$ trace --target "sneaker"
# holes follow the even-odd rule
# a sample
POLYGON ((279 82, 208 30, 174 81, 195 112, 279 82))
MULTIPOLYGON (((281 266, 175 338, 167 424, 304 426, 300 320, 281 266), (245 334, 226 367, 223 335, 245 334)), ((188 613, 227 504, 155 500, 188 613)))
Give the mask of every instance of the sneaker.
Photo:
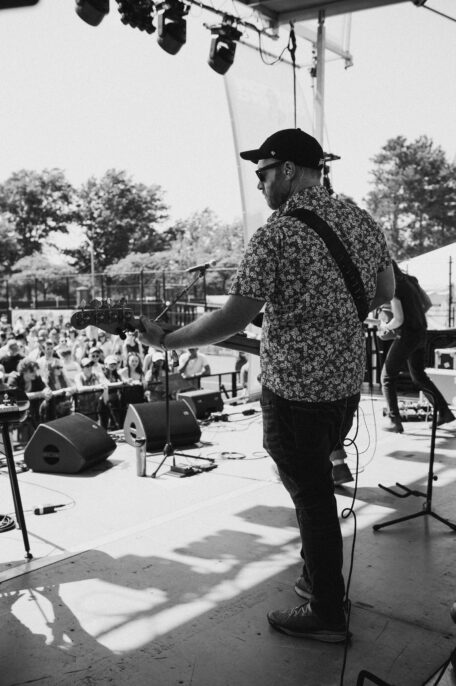
POLYGON ((296 581, 294 587, 295 592, 302 598, 310 599, 312 594, 312 590, 310 584, 302 574, 296 581))
POLYGON ((454 421, 456 418, 455 416, 449 408, 448 408, 443 412, 438 412, 437 421, 437 426, 454 421))
POLYGON ((383 425, 383 429, 387 431, 399 433, 403 433, 404 429, 400 417, 395 415, 387 417, 385 424, 383 425))
POLYGON ((289 610, 280 611, 280 610, 269 612, 267 616, 269 622, 273 628, 277 630, 292 636, 316 640, 329 643, 334 643, 345 642, 347 635, 347 629, 345 621, 333 624, 319 619, 312 611, 309 602, 289 610))

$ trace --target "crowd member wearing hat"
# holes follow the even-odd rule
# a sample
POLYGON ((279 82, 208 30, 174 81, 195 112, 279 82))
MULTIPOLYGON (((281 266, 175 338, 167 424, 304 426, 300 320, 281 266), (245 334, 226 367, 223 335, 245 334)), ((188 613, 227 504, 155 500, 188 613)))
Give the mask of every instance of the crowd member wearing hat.
POLYGON ((103 364, 103 353, 102 349, 98 346, 94 346, 90 348, 88 357, 92 360, 93 363, 92 372, 98 376, 100 384, 106 382, 105 366, 103 364))
POLYGON ((105 384, 101 384, 98 374, 93 371, 94 363, 92 359, 88 357, 83 357, 79 363, 82 370, 74 376, 74 384, 78 393, 75 397, 75 411, 87 416, 98 421, 100 412, 101 401, 103 394, 107 389, 107 382, 105 378, 105 384))
POLYGON ((394 292, 394 279, 390 257, 383 234, 369 215, 355 205, 335 198, 320 181, 325 156, 317 140, 299 129, 285 129, 270 136, 259 148, 241 153, 242 158, 256 165, 257 187, 273 212, 266 224, 257 230, 250 240, 230 289, 229 297, 221 309, 206 315, 180 329, 167 333, 143 315, 141 319, 145 332, 139 339, 154 347, 187 348, 218 342, 245 328, 265 305, 260 352, 264 445, 277 465, 282 481, 294 502, 300 531, 304 566, 294 589, 305 601, 296 608, 268 612, 268 620, 273 627, 294 636, 339 643, 346 639, 347 627, 344 609, 344 580, 342 574, 342 539, 335 498, 330 453, 349 430, 359 401, 365 366, 365 345, 363 327, 353 298, 346 286, 340 270, 324 243, 308 223, 288 215, 299 208, 313 211, 328 223, 343 244, 358 270, 371 309, 390 299, 394 292))
POLYGON ((122 407, 120 387, 118 386, 122 383, 122 379, 118 369, 119 365, 118 358, 114 355, 108 355, 105 360, 103 371, 107 386, 106 390, 101 397, 100 408, 100 423, 107 430, 110 426, 114 429, 120 429, 123 423, 125 413, 122 407))

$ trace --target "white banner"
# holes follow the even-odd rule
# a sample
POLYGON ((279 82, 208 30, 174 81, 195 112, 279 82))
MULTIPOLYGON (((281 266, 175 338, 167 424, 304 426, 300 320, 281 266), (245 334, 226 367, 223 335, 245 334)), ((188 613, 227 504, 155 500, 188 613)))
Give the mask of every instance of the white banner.
MULTIPOLYGON (((231 120, 238 170, 243 216, 244 232, 246 240, 264 223, 271 211, 266 204, 263 196, 257 187, 258 181, 254 171, 256 165, 240 159, 239 152, 246 150, 258 148, 266 138, 277 130, 294 127, 293 70, 291 64, 281 61, 272 66, 266 65, 262 60, 259 52, 240 43, 237 47, 235 62, 224 78, 231 120)), ((296 102, 296 126, 312 134, 312 119, 301 90, 297 84, 296 102)), ((248 386, 249 397, 253 397, 259 393, 260 385, 257 378, 259 373, 259 358, 250 355, 248 386)), ((256 327, 251 327, 252 332, 259 331, 256 327)), ((297 70, 297 83, 301 70, 297 70)), ((264 57, 270 62, 272 57, 264 57)))

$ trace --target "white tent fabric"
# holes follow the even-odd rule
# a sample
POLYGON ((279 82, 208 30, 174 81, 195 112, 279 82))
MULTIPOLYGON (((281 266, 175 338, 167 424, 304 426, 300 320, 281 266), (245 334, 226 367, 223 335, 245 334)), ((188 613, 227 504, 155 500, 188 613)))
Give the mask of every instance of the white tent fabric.
MULTIPOLYGON (((406 261, 401 262, 399 266, 405 271, 416 277, 431 298, 433 306, 427 315, 429 329, 440 329, 449 328, 455 326, 454 305, 451 306, 451 314, 449 310, 450 278, 454 281, 456 266, 456 242, 449 245, 428 252, 406 261)), ((452 301, 454 298, 454 292, 452 287, 452 301)))

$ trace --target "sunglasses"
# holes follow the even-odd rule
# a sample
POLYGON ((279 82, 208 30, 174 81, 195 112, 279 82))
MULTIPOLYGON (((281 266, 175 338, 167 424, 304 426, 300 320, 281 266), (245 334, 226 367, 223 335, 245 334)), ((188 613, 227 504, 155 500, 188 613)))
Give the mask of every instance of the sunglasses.
POLYGON ((278 167, 283 164, 283 161, 277 161, 268 165, 264 166, 260 169, 255 170, 255 172, 259 180, 259 181, 263 183, 265 181, 265 177, 264 172, 271 169, 278 167))

